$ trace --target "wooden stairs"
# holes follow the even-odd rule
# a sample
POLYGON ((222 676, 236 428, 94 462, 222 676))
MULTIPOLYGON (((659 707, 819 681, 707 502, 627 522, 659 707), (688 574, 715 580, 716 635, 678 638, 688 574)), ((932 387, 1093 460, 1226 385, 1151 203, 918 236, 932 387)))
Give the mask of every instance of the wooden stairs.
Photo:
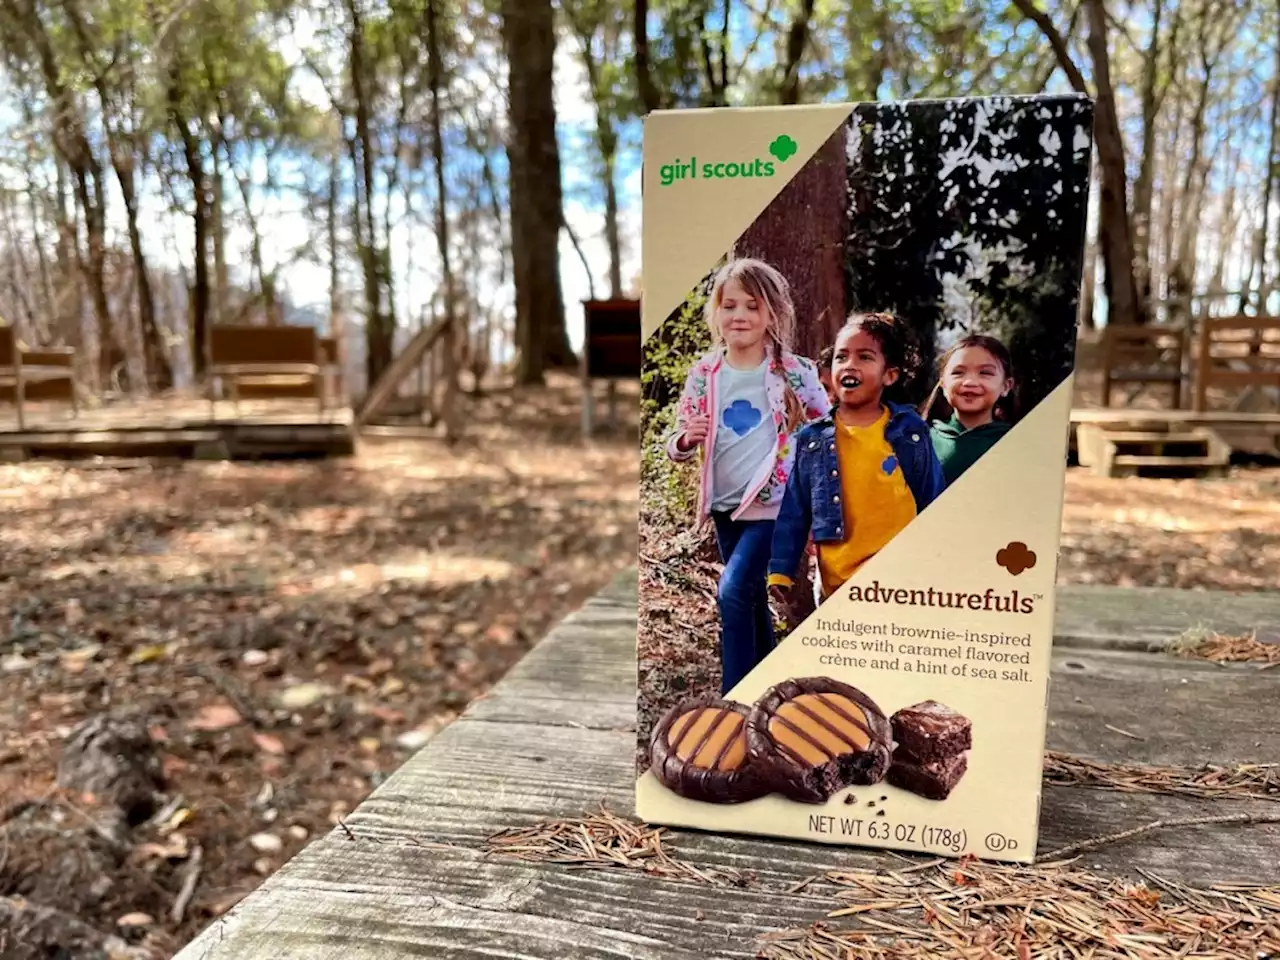
POLYGON ((1153 426, 1147 429, 1123 429, 1100 424, 1082 424, 1076 426, 1076 444, 1079 464, 1091 468, 1094 475, 1104 477, 1134 476, 1148 474, 1191 473, 1195 475, 1219 475, 1224 474, 1230 462, 1231 448, 1218 433, 1207 427, 1178 428, 1153 426))

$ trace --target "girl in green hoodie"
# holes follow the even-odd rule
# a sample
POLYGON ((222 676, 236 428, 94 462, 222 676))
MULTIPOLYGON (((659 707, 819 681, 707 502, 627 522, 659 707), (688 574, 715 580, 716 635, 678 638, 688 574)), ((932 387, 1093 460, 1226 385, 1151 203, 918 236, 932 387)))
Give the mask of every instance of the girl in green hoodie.
POLYGON ((940 379, 925 408, 932 407, 940 392, 953 412, 949 421, 935 420, 931 423, 931 439, 949 486, 1000 439, 1011 428, 1013 379, 1010 352, 997 338, 972 333, 960 339, 944 353, 939 363, 940 379))

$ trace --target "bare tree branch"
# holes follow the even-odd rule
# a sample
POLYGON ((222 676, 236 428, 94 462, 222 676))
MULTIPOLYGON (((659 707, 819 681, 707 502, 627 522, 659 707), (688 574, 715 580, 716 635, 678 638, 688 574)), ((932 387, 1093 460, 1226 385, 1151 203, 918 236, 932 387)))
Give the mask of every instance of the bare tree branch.
POLYGON ((1014 0, 1015 5, 1023 15, 1036 24, 1049 42, 1061 67, 1075 90, 1083 94, 1089 94, 1088 85, 1082 73, 1071 57, 1066 38, 1058 30, 1049 16, 1036 5, 1035 0, 1014 0))

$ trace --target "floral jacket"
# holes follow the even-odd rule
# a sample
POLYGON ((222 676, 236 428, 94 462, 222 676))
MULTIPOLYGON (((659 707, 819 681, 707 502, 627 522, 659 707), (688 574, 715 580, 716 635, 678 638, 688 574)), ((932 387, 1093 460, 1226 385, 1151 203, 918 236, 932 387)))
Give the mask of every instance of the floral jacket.
MULTIPOLYGON (((804 408, 806 420, 818 419, 830 413, 831 404, 812 360, 784 351, 781 361, 781 375, 770 362, 766 375, 766 389, 777 434, 775 458, 762 462, 741 503, 732 513, 733 519, 776 519, 795 456, 793 434, 786 432, 785 386, 789 385, 804 408)), ((717 380, 725 356, 722 349, 715 349, 699 358, 689 372, 677 409, 677 425, 667 443, 667 456, 677 461, 693 458, 700 448, 682 452, 676 445, 689 418, 700 415, 710 417, 709 433, 701 449, 707 452, 702 458, 696 517, 698 526, 707 521, 711 500, 712 456, 718 423, 712 412, 717 410, 717 380)))

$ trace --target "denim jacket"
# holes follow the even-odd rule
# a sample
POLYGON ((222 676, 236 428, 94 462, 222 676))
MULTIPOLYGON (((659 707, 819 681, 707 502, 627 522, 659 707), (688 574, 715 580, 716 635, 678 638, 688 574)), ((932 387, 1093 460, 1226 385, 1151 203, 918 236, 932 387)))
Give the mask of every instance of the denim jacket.
MULTIPOLYGON (((829 415, 804 426, 795 437, 796 457, 784 494, 773 537, 769 573, 795 577, 809 536, 817 543, 841 542, 845 537, 840 480, 836 448, 834 415, 829 415)), ((942 492, 946 485, 941 465, 934 452, 928 426, 911 406, 888 403, 890 414, 884 437, 894 451, 915 501, 918 514, 942 492)))

